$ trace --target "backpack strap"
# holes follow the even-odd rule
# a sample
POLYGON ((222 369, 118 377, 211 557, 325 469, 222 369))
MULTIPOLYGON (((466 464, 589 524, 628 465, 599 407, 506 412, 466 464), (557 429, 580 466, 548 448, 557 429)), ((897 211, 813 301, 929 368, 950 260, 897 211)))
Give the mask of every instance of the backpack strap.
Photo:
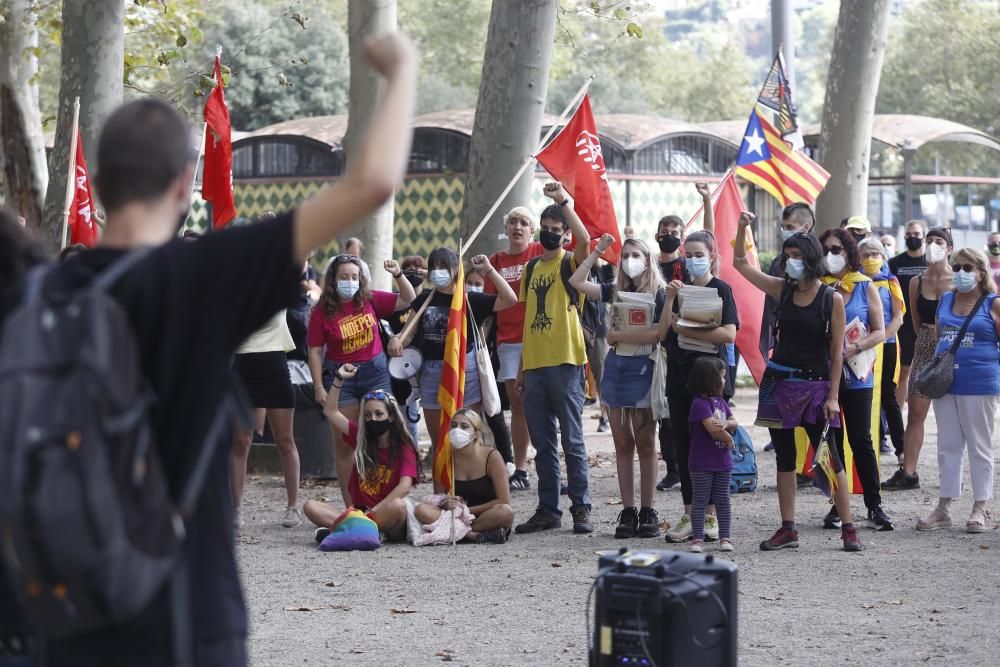
POLYGON ((527 285, 526 289, 530 288, 531 278, 535 267, 541 258, 536 257, 529 260, 525 266, 522 274, 521 283, 527 285))
POLYGON ((572 264, 572 257, 574 256, 565 250, 561 260, 560 269, 560 277, 565 290, 566 290, 569 301, 573 306, 579 308, 579 293, 577 289, 571 285, 570 281, 574 271, 572 264))
POLYGON ((91 283, 92 288, 97 290, 104 291, 109 289, 126 273, 135 266, 150 253, 153 248, 152 246, 144 246, 127 253, 98 274, 91 283))
POLYGON ((832 331, 833 297, 836 291, 831 287, 821 283, 821 288, 823 292, 822 314, 825 325, 827 340, 832 336, 832 331))

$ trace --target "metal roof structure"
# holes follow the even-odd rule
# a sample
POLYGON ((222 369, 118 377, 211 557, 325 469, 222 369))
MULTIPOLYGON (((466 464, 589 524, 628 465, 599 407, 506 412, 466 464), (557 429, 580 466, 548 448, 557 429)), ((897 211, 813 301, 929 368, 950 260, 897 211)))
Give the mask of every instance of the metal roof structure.
MULTIPOLYGON (((877 114, 874 119, 872 133, 873 139, 893 147, 916 150, 928 143, 937 142, 956 142, 977 144, 1000 151, 1000 142, 984 132, 959 123, 943 119, 918 115, 900 114, 877 114)), ((818 139, 821 129, 820 124, 816 123, 803 128, 803 135, 807 142, 811 139, 818 139)))

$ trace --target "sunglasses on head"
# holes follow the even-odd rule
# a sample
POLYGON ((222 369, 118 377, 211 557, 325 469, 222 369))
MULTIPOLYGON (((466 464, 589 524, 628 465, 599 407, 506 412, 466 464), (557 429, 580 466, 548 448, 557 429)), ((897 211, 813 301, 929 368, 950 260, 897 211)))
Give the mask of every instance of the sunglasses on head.
POLYGON ((978 267, 972 264, 967 263, 963 264, 951 264, 952 271, 957 273, 962 270, 971 273, 977 271, 978 267))
POLYGON ((844 250, 842 246, 828 246, 824 248, 825 253, 826 251, 835 255, 840 255, 844 250))
POLYGON ((367 393, 363 396, 363 400, 376 400, 387 401, 390 399, 390 395, 386 392, 382 390, 376 390, 367 393))
POLYGON ((343 254, 339 254, 333 258, 334 263, 341 263, 348 262, 359 263, 360 259, 357 255, 343 254))

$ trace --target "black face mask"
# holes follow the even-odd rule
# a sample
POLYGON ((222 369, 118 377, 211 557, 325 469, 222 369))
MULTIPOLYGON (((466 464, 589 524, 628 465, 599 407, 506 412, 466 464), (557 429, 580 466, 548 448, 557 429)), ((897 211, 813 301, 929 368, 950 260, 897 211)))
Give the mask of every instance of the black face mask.
POLYGON ((923 238, 907 237, 905 240, 905 244, 908 250, 913 251, 917 251, 922 247, 923 243, 923 238))
POLYGON ((367 436, 373 439, 376 439, 388 432, 391 426, 391 422, 388 420, 365 420, 365 432, 367 436))
POLYGON ((860 244, 866 237, 867 239, 867 235, 862 234, 858 234, 851 232, 852 237, 854 238, 856 242, 860 244))
POLYGON ((423 276, 416 272, 410 271, 404 271, 403 274, 413 287, 416 288, 420 287, 423 284, 424 280, 423 276))
POLYGON ((677 250, 680 246, 681 240, 677 237, 669 234, 657 240, 661 251, 665 253, 671 253, 677 250))
POLYGON ((555 250, 562 246, 562 234, 543 229, 539 232, 539 240, 542 246, 547 250, 555 250))

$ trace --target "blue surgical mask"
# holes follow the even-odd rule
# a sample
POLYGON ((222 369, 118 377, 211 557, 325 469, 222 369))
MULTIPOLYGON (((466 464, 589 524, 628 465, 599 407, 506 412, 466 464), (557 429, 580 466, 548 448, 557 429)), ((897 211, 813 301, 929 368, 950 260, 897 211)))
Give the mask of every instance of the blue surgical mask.
POLYGON ((346 299, 352 299, 359 290, 359 281, 349 280, 337 280, 337 291, 339 295, 346 299))
POLYGON ((793 280, 799 280, 802 276, 804 272, 804 263, 802 259, 788 258, 786 261, 785 270, 786 274, 793 280))
POLYGON ((781 233, 782 241, 786 241, 801 230, 790 230, 782 228, 781 233))
POLYGON ((706 257, 693 257, 685 260, 685 265, 690 275, 694 278, 701 278, 710 270, 710 260, 706 257))
POLYGON ((446 269, 434 269, 429 272, 429 280, 436 288, 444 288, 451 284, 452 280, 451 273, 446 269))
POLYGON ((481 285, 466 284, 466 292, 483 293, 485 288, 481 285))
POLYGON ((978 282, 976 272, 966 272, 965 270, 961 270, 954 274, 955 285, 957 290, 962 293, 967 293, 973 290, 976 286, 978 282))

